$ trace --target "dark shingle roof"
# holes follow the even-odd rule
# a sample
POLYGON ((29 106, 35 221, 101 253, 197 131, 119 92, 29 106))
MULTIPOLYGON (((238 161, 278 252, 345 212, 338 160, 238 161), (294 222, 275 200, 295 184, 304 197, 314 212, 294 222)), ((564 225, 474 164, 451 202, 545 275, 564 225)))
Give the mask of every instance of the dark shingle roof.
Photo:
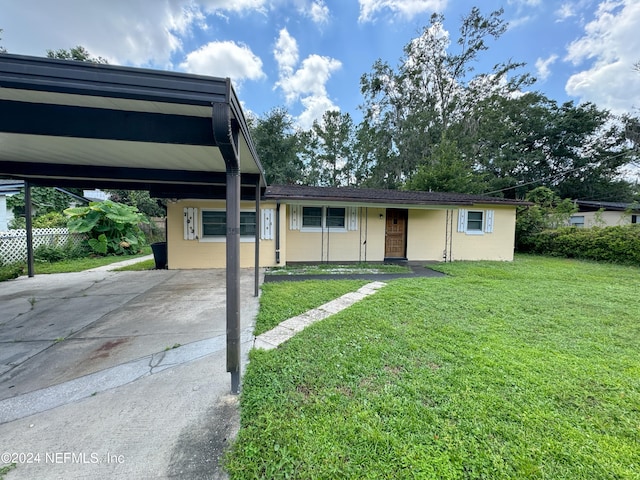
POLYGON ((264 196, 265 200, 320 201, 355 203, 367 203, 405 205, 460 205, 487 204, 519 206, 531 204, 523 201, 478 195, 472 195, 442 192, 404 191, 397 190, 371 189, 348 187, 322 187, 295 185, 271 185, 266 188, 264 196))
POLYGON ((579 206, 581 211, 597 210, 601 209, 619 211, 624 211, 630 209, 633 211, 640 211, 640 205, 637 203, 613 202, 598 201, 586 200, 576 200, 575 203, 579 206))

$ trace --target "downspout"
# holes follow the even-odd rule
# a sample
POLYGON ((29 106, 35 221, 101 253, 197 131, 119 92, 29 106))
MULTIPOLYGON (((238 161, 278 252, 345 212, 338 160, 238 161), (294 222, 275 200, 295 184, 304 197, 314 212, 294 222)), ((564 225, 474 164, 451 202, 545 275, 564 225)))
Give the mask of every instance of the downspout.
MULTIPOLYGON (((327 263, 329 263, 330 253, 330 223, 331 222, 327 221, 327 263)), ((326 217, 325 217, 328 221, 329 208, 327 205, 326 210, 326 217)))
POLYGON ((34 277, 34 260, 33 237, 32 212, 31 183, 25 180, 24 185, 25 192, 24 196, 25 206, 25 210, 27 253, 27 263, 28 277, 34 277))
MULTIPOLYGON (((213 103, 212 123, 214 140, 220 151, 225 162, 226 170, 226 317, 226 336, 227 370, 231 375, 231 392, 235 394, 239 393, 241 371, 240 318, 240 194, 241 180, 239 164, 238 145, 239 126, 231 120, 230 105, 226 103, 213 103)), ((230 98, 230 81, 227 79, 227 97, 230 98)))
POLYGON ((256 185, 256 189, 255 193, 256 197, 255 232, 255 246, 254 287, 254 296, 257 297, 259 296, 259 276, 260 254, 261 223, 260 196, 260 179, 258 178, 256 185))
POLYGON ((276 227, 275 236, 276 234, 275 241, 275 249, 276 247, 275 256, 276 264, 280 264, 280 202, 277 202, 276 207, 276 227))

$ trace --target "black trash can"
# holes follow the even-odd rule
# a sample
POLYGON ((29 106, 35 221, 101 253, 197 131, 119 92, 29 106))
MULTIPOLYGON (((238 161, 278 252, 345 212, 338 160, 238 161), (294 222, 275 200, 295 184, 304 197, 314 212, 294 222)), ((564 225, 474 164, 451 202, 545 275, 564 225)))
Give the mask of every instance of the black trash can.
POLYGON ((152 244, 151 245, 152 251, 154 256, 155 264, 155 269, 167 269, 167 242, 157 242, 152 244))

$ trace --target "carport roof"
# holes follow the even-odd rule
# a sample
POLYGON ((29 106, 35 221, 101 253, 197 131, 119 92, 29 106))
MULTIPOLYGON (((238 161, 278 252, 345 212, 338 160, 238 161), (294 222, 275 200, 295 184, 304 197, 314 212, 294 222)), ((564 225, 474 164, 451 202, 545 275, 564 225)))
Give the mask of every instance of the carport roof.
POLYGON ((2 54, 0 58, 0 176, 24 179, 43 185, 150 189, 160 196, 224 196, 227 167, 240 172, 243 186, 264 185, 264 173, 253 145, 239 101, 228 79, 217 78, 162 71, 54 59, 2 54))

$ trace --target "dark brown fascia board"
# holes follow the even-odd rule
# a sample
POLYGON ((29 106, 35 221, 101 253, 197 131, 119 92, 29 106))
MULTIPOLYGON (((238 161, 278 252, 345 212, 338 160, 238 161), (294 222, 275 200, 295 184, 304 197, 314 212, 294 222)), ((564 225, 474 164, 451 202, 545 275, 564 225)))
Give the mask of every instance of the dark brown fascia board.
POLYGON ((529 202, 515 200, 493 199, 490 197, 486 198, 457 199, 419 200, 376 198, 340 196, 289 195, 282 195, 264 194, 263 201, 274 200, 282 202, 321 202, 344 203, 357 203, 364 204, 368 203, 396 205, 430 205, 444 207, 448 205, 461 206, 468 206, 481 204, 492 205, 515 206, 528 206, 533 204, 529 202))

